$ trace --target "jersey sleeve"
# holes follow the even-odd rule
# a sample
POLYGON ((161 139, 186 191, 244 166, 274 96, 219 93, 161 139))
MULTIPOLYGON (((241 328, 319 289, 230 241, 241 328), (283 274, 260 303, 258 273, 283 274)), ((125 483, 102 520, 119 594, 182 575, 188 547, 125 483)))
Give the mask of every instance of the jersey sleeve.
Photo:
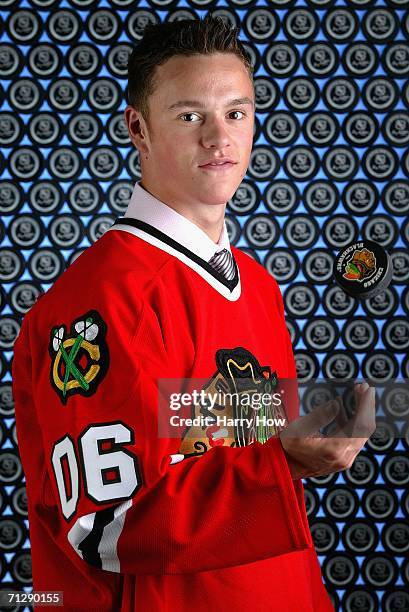
POLYGON ((29 508, 36 521, 45 521, 44 530, 76 564, 89 564, 104 571, 133 574, 187 574, 245 564, 311 547, 311 537, 279 438, 271 438, 264 444, 256 442, 241 448, 217 446, 200 456, 192 456, 175 463, 181 439, 158 437, 158 382, 153 373, 167 353, 160 321, 151 307, 143 307, 136 313, 130 313, 123 307, 106 300, 74 322, 64 318, 45 331, 40 317, 26 317, 14 347, 13 389, 19 447, 26 477, 29 508), (149 341, 152 351, 151 357, 141 356, 140 343, 149 341), (45 356, 40 343, 45 334, 49 336, 49 353, 45 356), (135 325, 132 321, 133 315, 139 318, 135 325))

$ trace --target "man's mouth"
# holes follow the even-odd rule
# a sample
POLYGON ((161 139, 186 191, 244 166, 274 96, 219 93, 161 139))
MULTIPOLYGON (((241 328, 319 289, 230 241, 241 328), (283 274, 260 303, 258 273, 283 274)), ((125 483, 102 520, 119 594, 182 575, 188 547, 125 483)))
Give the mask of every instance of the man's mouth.
POLYGON ((224 162, 222 163, 211 163, 200 166, 198 167, 205 170, 216 171, 225 171, 230 169, 237 164, 230 162, 224 162))
POLYGON ((227 163, 231 163, 233 162, 226 161, 224 162, 211 162, 208 164, 205 165, 223 165, 227 163))

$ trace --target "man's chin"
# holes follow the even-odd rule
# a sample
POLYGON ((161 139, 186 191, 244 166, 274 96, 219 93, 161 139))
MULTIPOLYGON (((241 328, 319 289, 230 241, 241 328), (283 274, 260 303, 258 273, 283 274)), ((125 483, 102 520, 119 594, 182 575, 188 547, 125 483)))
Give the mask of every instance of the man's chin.
POLYGON ((211 180, 205 180, 200 182, 201 197, 205 196, 205 200, 206 199, 215 204, 220 203, 225 203, 232 198, 235 193, 242 182, 229 183, 220 181, 216 181, 209 179, 211 180))

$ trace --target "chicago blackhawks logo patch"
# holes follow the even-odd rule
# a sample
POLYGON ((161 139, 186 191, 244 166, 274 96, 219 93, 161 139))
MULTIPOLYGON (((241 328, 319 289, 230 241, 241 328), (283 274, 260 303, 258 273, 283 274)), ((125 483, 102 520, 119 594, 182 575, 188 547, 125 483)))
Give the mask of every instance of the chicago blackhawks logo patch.
POLYGON ((50 380, 53 387, 56 390, 64 406, 70 396, 76 393, 86 396, 92 395, 107 372, 109 359, 109 353, 105 339, 107 328, 106 324, 96 310, 90 310, 85 314, 73 321, 69 333, 63 324, 52 327, 50 335, 49 352, 51 356, 50 380))
POLYGON ((259 393, 269 395, 274 394, 278 386, 278 375, 268 365, 262 366, 254 355, 242 346, 231 349, 218 349, 215 356, 217 369, 202 390, 205 395, 216 395, 220 392, 227 399, 224 403, 216 405, 213 411, 208 408, 206 402, 194 401, 191 408, 193 420, 200 416, 212 418, 215 422, 205 427, 200 424, 191 426, 185 433, 177 456, 173 462, 195 455, 202 454, 214 446, 225 446, 238 447, 245 446, 255 441, 263 443, 278 432, 276 425, 272 424, 273 419, 287 419, 285 406, 272 403, 268 407, 261 406, 255 411, 253 405, 257 404, 253 401, 259 393), (245 396, 251 399, 249 403, 240 403, 245 396))

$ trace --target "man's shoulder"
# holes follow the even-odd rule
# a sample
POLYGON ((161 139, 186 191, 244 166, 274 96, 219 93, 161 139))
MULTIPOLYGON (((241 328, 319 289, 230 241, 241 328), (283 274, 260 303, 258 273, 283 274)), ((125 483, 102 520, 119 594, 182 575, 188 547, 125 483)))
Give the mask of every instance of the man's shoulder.
POLYGON ((79 255, 46 292, 41 296, 30 310, 34 312, 47 310, 70 311, 84 303, 100 303, 112 307, 112 304, 123 304, 125 308, 135 308, 136 304, 141 303, 147 286, 161 269, 169 255, 156 249, 152 249, 149 244, 131 235, 124 236, 124 232, 114 231, 109 231, 79 255))

